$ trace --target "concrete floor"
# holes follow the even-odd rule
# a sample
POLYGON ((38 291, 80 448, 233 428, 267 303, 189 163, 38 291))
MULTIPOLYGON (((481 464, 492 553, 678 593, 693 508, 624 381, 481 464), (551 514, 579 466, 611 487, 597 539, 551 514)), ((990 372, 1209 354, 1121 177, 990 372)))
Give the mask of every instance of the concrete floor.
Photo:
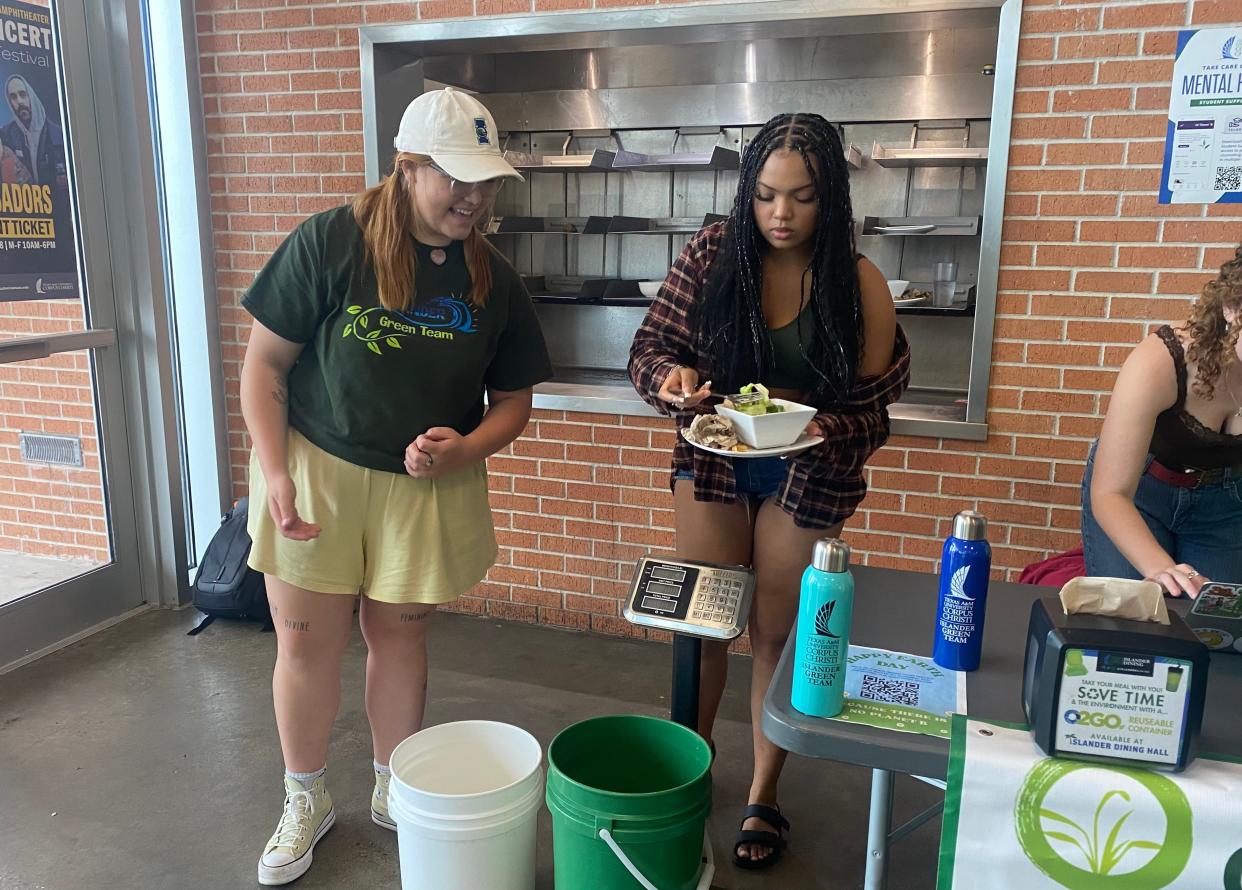
MULTIPOLYGON (((270 701, 270 674, 276 640, 250 623, 217 622, 197 638, 184 635, 197 619, 192 611, 146 613, 0 678, 0 890, 131 890, 135 888, 246 888, 255 883, 255 862, 278 817, 282 797, 280 756, 270 701)), ((546 745, 558 730, 582 718, 611 713, 665 713, 671 651, 666 645, 601 637, 448 614, 435 618, 428 722, 476 718, 496 719, 524 726, 546 745)), ((727 862, 749 781, 749 735, 745 695, 749 662, 738 657, 721 712, 711 831, 720 868, 715 885, 726 890, 843 890, 862 886, 869 773, 858 768, 791 757, 782 786, 782 806, 794 825, 785 859, 768 872, 741 873, 727 862)), ((357 635, 347 656, 343 705, 334 734, 328 771, 338 822, 317 848, 313 868, 294 886, 342 890, 400 888, 395 836, 372 825, 368 813, 371 773, 370 741, 361 696, 363 646, 357 635)), ((934 886, 938 821, 894 847, 890 885, 895 890, 923 890, 934 886)), ((906 817, 935 802, 937 791, 903 778, 898 783, 897 816, 906 817)), ((540 814, 539 889, 552 890, 551 829, 546 809, 540 814)))
POLYGON ((0 605, 19 599, 29 594, 77 576, 105 564, 97 561, 79 559, 39 557, 8 551, 0 551, 0 578, 4 579, 3 589, 0 589, 0 605))

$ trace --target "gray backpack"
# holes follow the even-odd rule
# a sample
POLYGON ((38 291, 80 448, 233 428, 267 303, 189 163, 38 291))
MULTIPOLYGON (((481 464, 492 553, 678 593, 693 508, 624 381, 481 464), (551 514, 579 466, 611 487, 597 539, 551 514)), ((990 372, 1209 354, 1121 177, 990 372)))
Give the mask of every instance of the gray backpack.
POLYGON ((192 604, 204 614, 204 618, 188 635, 197 635, 217 618, 256 620, 263 622, 262 631, 274 630, 262 574, 248 567, 247 560, 252 543, 247 530, 248 498, 243 497, 223 519, 200 561, 192 589, 192 604))

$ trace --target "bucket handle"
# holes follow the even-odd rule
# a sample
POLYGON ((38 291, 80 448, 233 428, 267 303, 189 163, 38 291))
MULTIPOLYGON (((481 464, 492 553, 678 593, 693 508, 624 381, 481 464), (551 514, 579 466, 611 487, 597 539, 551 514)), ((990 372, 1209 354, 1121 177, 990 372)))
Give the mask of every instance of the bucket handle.
MULTIPOLYGON (((616 842, 607 828, 601 828, 598 835, 608 846, 627 870, 642 886, 646 890, 660 890, 649 881, 628 857, 616 842)), ((713 850, 705 831, 704 835, 703 850, 704 864, 696 890, 710 890, 715 871, 713 850)))

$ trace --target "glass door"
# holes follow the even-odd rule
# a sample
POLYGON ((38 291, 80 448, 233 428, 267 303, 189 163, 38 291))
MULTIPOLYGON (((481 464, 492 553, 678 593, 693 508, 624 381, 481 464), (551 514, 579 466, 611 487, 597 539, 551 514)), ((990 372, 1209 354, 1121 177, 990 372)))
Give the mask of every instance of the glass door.
POLYGON ((158 225, 149 221, 145 196, 151 190, 148 111, 142 93, 144 60, 138 0, 6 0, 0 7, 0 31, 10 52, 0 56, 0 334, 0 669, 25 661, 110 622, 145 603, 177 602, 176 586, 165 598, 158 588, 167 575, 160 543, 177 537, 160 526, 176 525, 177 473, 162 474, 158 435, 165 406, 159 399, 169 361, 161 324, 158 225))

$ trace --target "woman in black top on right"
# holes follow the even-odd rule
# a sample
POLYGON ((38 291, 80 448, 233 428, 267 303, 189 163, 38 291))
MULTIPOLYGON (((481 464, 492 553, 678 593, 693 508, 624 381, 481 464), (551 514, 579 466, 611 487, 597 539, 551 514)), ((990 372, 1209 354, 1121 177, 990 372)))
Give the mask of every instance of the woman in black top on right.
POLYGON ((1082 488, 1084 550, 1088 575, 1156 580, 1171 594, 1196 596, 1207 580, 1242 584, 1242 344, 1242 245, 1197 299, 1186 322, 1178 328, 1164 326, 1148 337, 1128 356, 1115 385, 1100 436, 1089 458, 1082 488))

